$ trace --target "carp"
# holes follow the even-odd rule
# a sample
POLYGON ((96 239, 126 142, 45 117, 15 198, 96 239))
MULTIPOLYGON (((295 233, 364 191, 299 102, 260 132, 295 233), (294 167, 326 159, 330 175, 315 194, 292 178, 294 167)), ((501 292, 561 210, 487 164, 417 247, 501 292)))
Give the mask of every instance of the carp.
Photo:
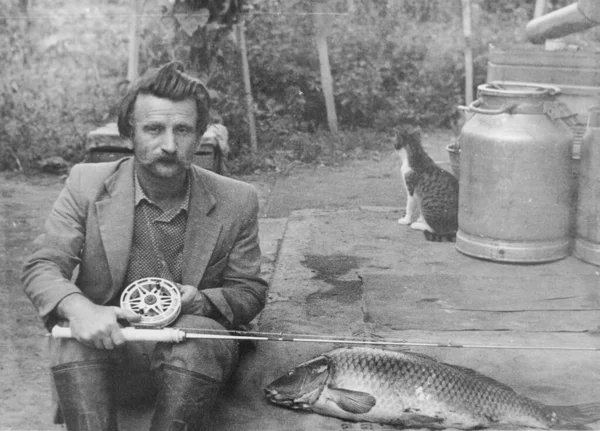
POLYGON ((301 364, 264 388, 267 399, 272 403, 294 409, 305 410, 324 415, 352 421, 362 421, 396 425, 404 427, 422 427, 432 429, 454 428, 459 429, 487 428, 499 425, 545 429, 588 429, 584 425, 600 419, 600 403, 594 403, 571 406, 549 406, 518 394, 510 387, 471 369, 441 362, 425 355, 403 351, 394 351, 368 347, 338 348, 301 364))

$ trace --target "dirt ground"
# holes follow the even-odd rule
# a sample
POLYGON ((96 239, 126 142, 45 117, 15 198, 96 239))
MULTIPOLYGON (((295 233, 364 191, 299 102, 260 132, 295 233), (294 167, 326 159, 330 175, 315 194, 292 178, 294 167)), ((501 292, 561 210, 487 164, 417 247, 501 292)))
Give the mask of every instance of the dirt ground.
POLYGON ((3 311, 3 322, 0 326, 0 384, 3 388, 0 392, 0 429, 47 429, 51 419, 49 415, 51 403, 49 388, 50 382, 46 364, 46 342, 45 331, 30 302, 23 294, 19 279, 21 263, 30 250, 32 241, 40 232, 43 221, 62 186, 62 182, 59 178, 50 176, 32 177, 5 174, 0 177, 0 193, 2 197, 0 207, 0 245, 1 277, 0 306, 3 311))
MULTIPOLYGON (((23 294, 19 279, 20 268, 23 260, 30 252, 32 240, 41 232, 44 220, 63 185, 63 178, 48 175, 28 176, 3 172, 0 176, 0 246, 1 274, 0 305, 4 315, 0 330, 0 430, 40 430, 61 429, 51 425, 50 379, 46 359, 47 338, 43 327, 28 299, 23 294)), ((291 211, 308 208, 323 209, 357 208, 361 206, 400 207, 402 194, 395 153, 374 154, 365 159, 350 161, 342 166, 299 166, 284 175, 274 173, 258 174, 239 178, 255 185, 259 191, 262 218, 286 218, 291 211)), ((436 149, 443 148, 451 135, 441 132, 426 137, 425 145, 434 140, 436 149)), ((434 159, 447 163, 447 155, 430 147, 434 159)))

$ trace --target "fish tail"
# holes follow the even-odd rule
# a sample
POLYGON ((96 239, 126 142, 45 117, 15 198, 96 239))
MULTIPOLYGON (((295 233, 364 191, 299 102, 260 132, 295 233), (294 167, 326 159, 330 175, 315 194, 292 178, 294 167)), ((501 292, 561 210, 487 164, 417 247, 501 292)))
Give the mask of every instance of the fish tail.
POLYGON ((590 403, 567 406, 551 406, 550 408, 557 414, 560 419, 559 424, 552 428, 557 429, 590 429, 583 426, 583 425, 600 420, 600 403, 596 402, 597 403, 590 403))

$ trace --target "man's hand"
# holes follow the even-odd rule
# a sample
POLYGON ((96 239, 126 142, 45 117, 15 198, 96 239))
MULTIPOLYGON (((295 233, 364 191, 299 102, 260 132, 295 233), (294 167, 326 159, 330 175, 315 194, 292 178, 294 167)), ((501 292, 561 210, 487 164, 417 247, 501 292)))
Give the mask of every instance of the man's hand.
POLYGON ((188 285, 176 284, 181 294, 181 314, 190 314, 200 316, 211 317, 214 313, 211 304, 206 298, 196 287, 188 285))
POLYGON ((60 316, 69 320, 70 328, 75 339, 87 345, 101 349, 113 349, 124 344, 125 340, 121 332, 118 320, 126 320, 133 323, 140 320, 141 316, 131 311, 112 306, 103 306, 95 304, 82 295, 74 294, 65 298, 58 304, 57 311, 60 316))

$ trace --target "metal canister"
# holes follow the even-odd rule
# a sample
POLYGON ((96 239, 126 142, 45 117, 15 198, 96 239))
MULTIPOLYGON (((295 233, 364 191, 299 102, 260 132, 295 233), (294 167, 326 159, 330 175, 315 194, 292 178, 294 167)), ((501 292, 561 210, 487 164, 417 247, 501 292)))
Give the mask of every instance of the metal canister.
POLYGON ((573 253, 575 257, 587 262, 600 266, 600 105, 589 109, 588 125, 581 144, 579 184, 579 194, 576 221, 576 236, 573 253))
POLYGON ((472 115, 463 127, 458 140, 461 152, 459 188, 459 227, 456 244, 457 251, 472 256, 496 261, 530 263, 557 260, 568 256, 570 243, 570 208, 572 204, 571 146, 572 136, 570 129, 559 119, 573 115, 566 107, 555 99, 561 90, 553 86, 508 82, 494 82, 478 86, 478 98, 467 107, 472 115))

